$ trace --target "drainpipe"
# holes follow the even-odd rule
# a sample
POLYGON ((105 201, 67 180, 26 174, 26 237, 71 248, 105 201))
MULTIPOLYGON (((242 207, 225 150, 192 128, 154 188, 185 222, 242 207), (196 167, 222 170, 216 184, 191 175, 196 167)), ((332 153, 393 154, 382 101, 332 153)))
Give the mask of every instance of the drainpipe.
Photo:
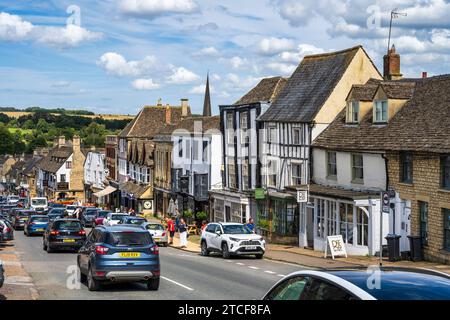
MULTIPOLYGON (((383 213, 380 207, 380 239, 379 266, 381 267, 383 262, 382 261, 382 249, 383 229, 383 213)), ((385 169, 386 181, 386 185, 385 190, 388 191, 389 183, 388 160, 389 161, 385 154, 382 154, 382 157, 385 161, 385 169)), ((394 232, 395 234, 395 229, 394 232)))
POLYGON ((388 163, 388 159, 385 154, 382 154, 382 157, 385 161, 385 169, 386 181, 386 185, 385 190, 388 191, 389 183, 390 181, 389 180, 388 163))

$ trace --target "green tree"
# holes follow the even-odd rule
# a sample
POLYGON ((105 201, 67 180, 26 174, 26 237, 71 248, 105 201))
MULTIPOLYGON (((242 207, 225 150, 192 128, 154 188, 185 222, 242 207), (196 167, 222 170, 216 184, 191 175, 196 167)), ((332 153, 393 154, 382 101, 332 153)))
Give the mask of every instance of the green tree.
POLYGON ((35 126, 32 120, 30 119, 29 119, 25 121, 22 126, 23 129, 34 129, 35 126))
POLYGON ((16 154, 20 154, 25 152, 26 148, 26 146, 24 142, 20 133, 18 132, 17 132, 12 135, 13 145, 13 153, 16 154))
POLYGON ((47 147, 47 141, 44 135, 40 134, 42 135, 33 136, 29 142, 26 148, 26 153, 30 154, 38 147, 47 147))
POLYGON ((9 131, 6 126, 2 125, 0 125, 0 154, 12 154, 14 150, 14 143, 12 135, 9 131))
POLYGON ((45 119, 39 119, 37 125, 36 124, 36 129, 42 132, 48 132, 49 128, 49 125, 45 119))
POLYGON ((105 126, 104 125, 100 125, 95 122, 92 122, 88 127, 82 130, 81 135, 86 146, 104 147, 105 138, 106 132, 105 126))

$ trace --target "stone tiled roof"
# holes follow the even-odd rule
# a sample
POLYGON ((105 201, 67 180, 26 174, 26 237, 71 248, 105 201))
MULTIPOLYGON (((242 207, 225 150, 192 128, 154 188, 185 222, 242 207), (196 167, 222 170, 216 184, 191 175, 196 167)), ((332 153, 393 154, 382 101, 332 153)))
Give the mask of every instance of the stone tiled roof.
POLYGON ((72 147, 61 146, 63 147, 56 147, 50 150, 47 156, 40 161, 37 165, 37 167, 44 171, 55 173, 59 170, 64 163, 70 156, 73 152, 72 147))
POLYGON ((42 156, 35 156, 27 162, 22 172, 22 174, 27 176, 28 175, 33 174, 34 170, 43 158, 42 156))
POLYGON ((409 81, 415 82, 415 89, 411 98, 386 125, 374 125, 372 121, 373 113, 369 112, 358 125, 349 125, 345 123, 345 109, 341 112, 325 131, 314 141, 313 146, 328 149, 356 151, 385 151, 389 150, 396 151, 418 151, 442 153, 450 153, 450 75, 446 75, 423 79, 410 79, 409 81))
POLYGON ((153 159, 154 144, 152 141, 137 139, 133 139, 130 144, 130 148, 128 148, 128 160, 133 163, 136 164, 148 166, 152 166, 154 162, 153 159))
MULTIPOLYGON (((136 138, 151 138, 157 134, 166 124, 166 106, 145 106, 138 114, 122 131, 119 135, 119 137, 136 138)), ((171 123, 177 124, 182 118, 182 108, 178 106, 170 106, 171 114, 171 123)), ((191 114, 189 106, 188 108, 188 116, 191 114)))
POLYGON ((208 131, 212 131, 214 130, 220 133, 220 116, 202 117, 204 116, 192 116, 194 117, 189 117, 182 120, 176 125, 167 126, 162 129, 160 133, 162 135, 171 135, 174 131, 179 130, 185 130, 190 133, 194 133, 194 129, 196 122, 200 122, 202 127, 201 126, 203 134, 208 131))
POLYGON ((336 52, 316 55, 306 56, 289 79, 275 101, 263 115, 258 120, 262 121, 299 122, 311 122, 316 114, 327 100, 334 89, 339 82, 358 51, 363 48, 357 45, 356 47, 336 52))
POLYGON ((253 103, 262 102, 273 102, 284 87, 287 83, 287 79, 282 77, 272 77, 263 79, 252 89, 236 102, 235 105, 249 104, 253 103))
POLYGON ((380 83, 380 86, 386 94, 386 96, 390 99, 410 99, 413 95, 415 87, 415 82, 413 81, 384 81, 380 83))

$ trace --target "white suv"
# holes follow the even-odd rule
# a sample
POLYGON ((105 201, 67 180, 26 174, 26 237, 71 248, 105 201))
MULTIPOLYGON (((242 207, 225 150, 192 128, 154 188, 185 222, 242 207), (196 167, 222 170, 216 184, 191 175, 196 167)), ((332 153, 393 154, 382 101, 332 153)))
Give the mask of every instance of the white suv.
POLYGON ((245 225, 238 223, 211 223, 206 226, 202 233, 201 240, 201 254, 206 257, 211 252, 220 252, 225 259, 229 258, 232 255, 255 255, 257 259, 262 259, 265 252, 265 240, 260 236, 253 233, 245 227, 245 225))

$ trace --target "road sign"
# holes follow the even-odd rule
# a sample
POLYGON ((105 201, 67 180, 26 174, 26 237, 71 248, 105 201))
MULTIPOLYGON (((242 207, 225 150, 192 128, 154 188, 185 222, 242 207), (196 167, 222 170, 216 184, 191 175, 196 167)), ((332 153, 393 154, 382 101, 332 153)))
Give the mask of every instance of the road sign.
POLYGON ((308 191, 306 190, 298 190, 297 193, 297 202, 300 203, 307 203, 308 201, 308 191))
POLYGON ((390 192, 386 191, 381 193, 381 194, 382 212, 387 213, 391 212, 390 211, 390 192))
POLYGON ((330 252, 332 256, 332 257, 334 261, 335 256, 343 256, 347 257, 347 254, 344 240, 343 239, 342 235, 335 235, 333 236, 328 236, 327 239, 327 243, 326 245, 324 258, 328 257, 327 256, 328 246, 330 247, 330 252))

